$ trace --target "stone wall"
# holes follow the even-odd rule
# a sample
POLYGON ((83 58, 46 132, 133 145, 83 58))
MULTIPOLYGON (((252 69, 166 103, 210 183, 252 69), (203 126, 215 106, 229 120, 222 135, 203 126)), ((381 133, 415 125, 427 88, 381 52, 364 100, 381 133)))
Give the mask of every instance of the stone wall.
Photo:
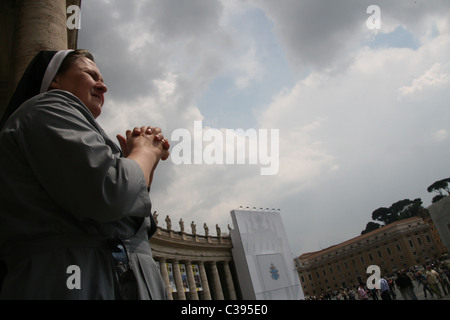
POLYGON ((447 196, 436 203, 427 208, 436 228, 444 245, 450 253, 450 196, 447 196))

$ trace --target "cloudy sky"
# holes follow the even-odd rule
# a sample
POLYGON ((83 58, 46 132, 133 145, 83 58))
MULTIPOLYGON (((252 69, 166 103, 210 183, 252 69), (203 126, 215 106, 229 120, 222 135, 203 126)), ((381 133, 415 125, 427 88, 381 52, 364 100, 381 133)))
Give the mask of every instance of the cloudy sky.
MULTIPOLYGON (((212 231, 217 223, 225 232, 231 223, 230 211, 240 207, 280 209, 292 251, 295 256, 325 248, 359 235, 369 221, 374 210, 403 199, 422 198, 425 206, 430 206, 432 195, 425 190, 433 182, 450 176, 450 110, 449 106, 450 72, 450 4, 449 0, 376 0, 276 0, 83 0, 78 47, 92 50, 109 89, 99 123, 112 137, 136 126, 147 125, 160 126, 168 139, 181 130, 194 140, 195 133, 203 142, 202 149, 184 148, 194 159, 194 150, 208 151, 207 132, 213 133, 213 147, 227 145, 225 130, 243 129, 258 133, 255 140, 264 142, 262 133, 279 131, 279 139, 268 139, 265 147, 278 146, 279 170, 274 175, 261 175, 263 147, 259 146, 256 164, 250 164, 250 150, 245 164, 179 164, 170 159, 160 164, 152 190, 153 209, 159 212, 159 225, 165 227, 164 216, 170 215, 175 230, 179 230, 178 223, 181 217, 188 225, 194 220, 200 233, 205 222, 212 231), (201 122, 203 132, 194 132, 194 124, 201 122), (381 12, 368 10, 370 5, 377 5, 381 12)), ((174 137, 171 147, 184 146, 187 140, 174 137)), ((189 154, 177 152, 178 159, 189 154)))

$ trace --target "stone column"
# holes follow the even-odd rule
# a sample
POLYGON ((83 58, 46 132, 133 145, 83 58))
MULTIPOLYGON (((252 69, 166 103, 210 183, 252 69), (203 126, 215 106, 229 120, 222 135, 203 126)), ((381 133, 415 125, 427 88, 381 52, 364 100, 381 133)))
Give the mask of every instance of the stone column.
POLYGON ((184 286, 183 286, 181 274, 180 269, 179 261, 174 261, 173 264, 173 270, 177 293, 178 300, 186 300, 186 296, 184 290, 184 286))
POLYGON ((213 285, 214 295, 216 300, 224 300, 224 297, 222 287, 220 280, 219 274, 216 262, 212 262, 210 265, 211 269, 213 285))
POLYGON ((67 9, 65 0, 40 1, 32 0, 22 0, 17 2, 18 9, 17 14, 18 19, 15 37, 14 55, 15 59, 14 63, 15 68, 12 80, 14 88, 16 86, 27 66, 38 51, 43 50, 62 50, 67 49, 67 27, 66 23, 67 19, 67 9))
POLYGON ((225 277, 226 287, 227 285, 227 290, 229 297, 230 300, 237 300, 234 284, 228 261, 224 261, 223 264, 225 277))
POLYGON ((203 299, 206 300, 210 300, 212 299, 211 296, 208 279, 207 276, 204 264, 203 262, 199 262, 198 264, 199 268, 200 276, 202 284, 203 290, 203 299))
POLYGON ((160 259, 159 259, 161 275, 165 284, 166 290, 168 297, 169 300, 173 300, 173 296, 172 296, 169 278, 167 269, 166 260, 167 259, 162 258, 160 259))
POLYGON ((186 263, 185 263, 188 280, 190 292, 190 299, 193 300, 199 300, 194 275, 193 273, 191 261, 186 261, 186 263))

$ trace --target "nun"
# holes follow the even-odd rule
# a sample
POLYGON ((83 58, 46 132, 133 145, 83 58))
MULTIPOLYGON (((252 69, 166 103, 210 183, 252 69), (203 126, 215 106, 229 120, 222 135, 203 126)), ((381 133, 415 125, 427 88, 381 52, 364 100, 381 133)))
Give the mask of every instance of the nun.
POLYGON ((0 299, 106 299, 158 300, 167 298, 166 290, 157 265, 152 257, 149 239, 157 229, 151 214, 150 188, 157 163, 169 157, 169 144, 158 127, 144 126, 125 131, 125 136, 117 135, 118 144, 108 137, 95 120, 101 113, 107 88, 91 53, 86 50, 40 51, 27 68, 0 122, 0 258, 6 266, 0 285, 0 299))

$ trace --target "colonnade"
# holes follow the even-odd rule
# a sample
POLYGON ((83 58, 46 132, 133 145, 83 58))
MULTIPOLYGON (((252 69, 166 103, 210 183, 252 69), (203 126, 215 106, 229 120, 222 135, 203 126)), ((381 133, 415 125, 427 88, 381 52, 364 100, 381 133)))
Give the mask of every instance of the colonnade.
MULTIPOLYGON (((194 222, 191 223, 192 233, 185 232, 184 225, 180 219, 180 231, 173 230, 169 215, 165 220, 168 228, 158 227, 150 241, 154 260, 159 264, 160 271, 166 287, 169 298, 175 300, 235 300, 240 299, 239 285, 233 261, 231 238, 227 234, 223 234, 216 224, 217 236, 211 235, 204 223, 205 235, 197 233, 194 222)), ((154 222, 158 226, 158 221, 156 211, 153 215, 154 222)))
POLYGON ((165 283, 169 299, 178 300, 236 300, 237 298, 235 287, 229 261, 210 261, 206 262, 200 261, 178 260, 168 260, 164 258, 154 259, 159 264, 162 277, 165 283))

